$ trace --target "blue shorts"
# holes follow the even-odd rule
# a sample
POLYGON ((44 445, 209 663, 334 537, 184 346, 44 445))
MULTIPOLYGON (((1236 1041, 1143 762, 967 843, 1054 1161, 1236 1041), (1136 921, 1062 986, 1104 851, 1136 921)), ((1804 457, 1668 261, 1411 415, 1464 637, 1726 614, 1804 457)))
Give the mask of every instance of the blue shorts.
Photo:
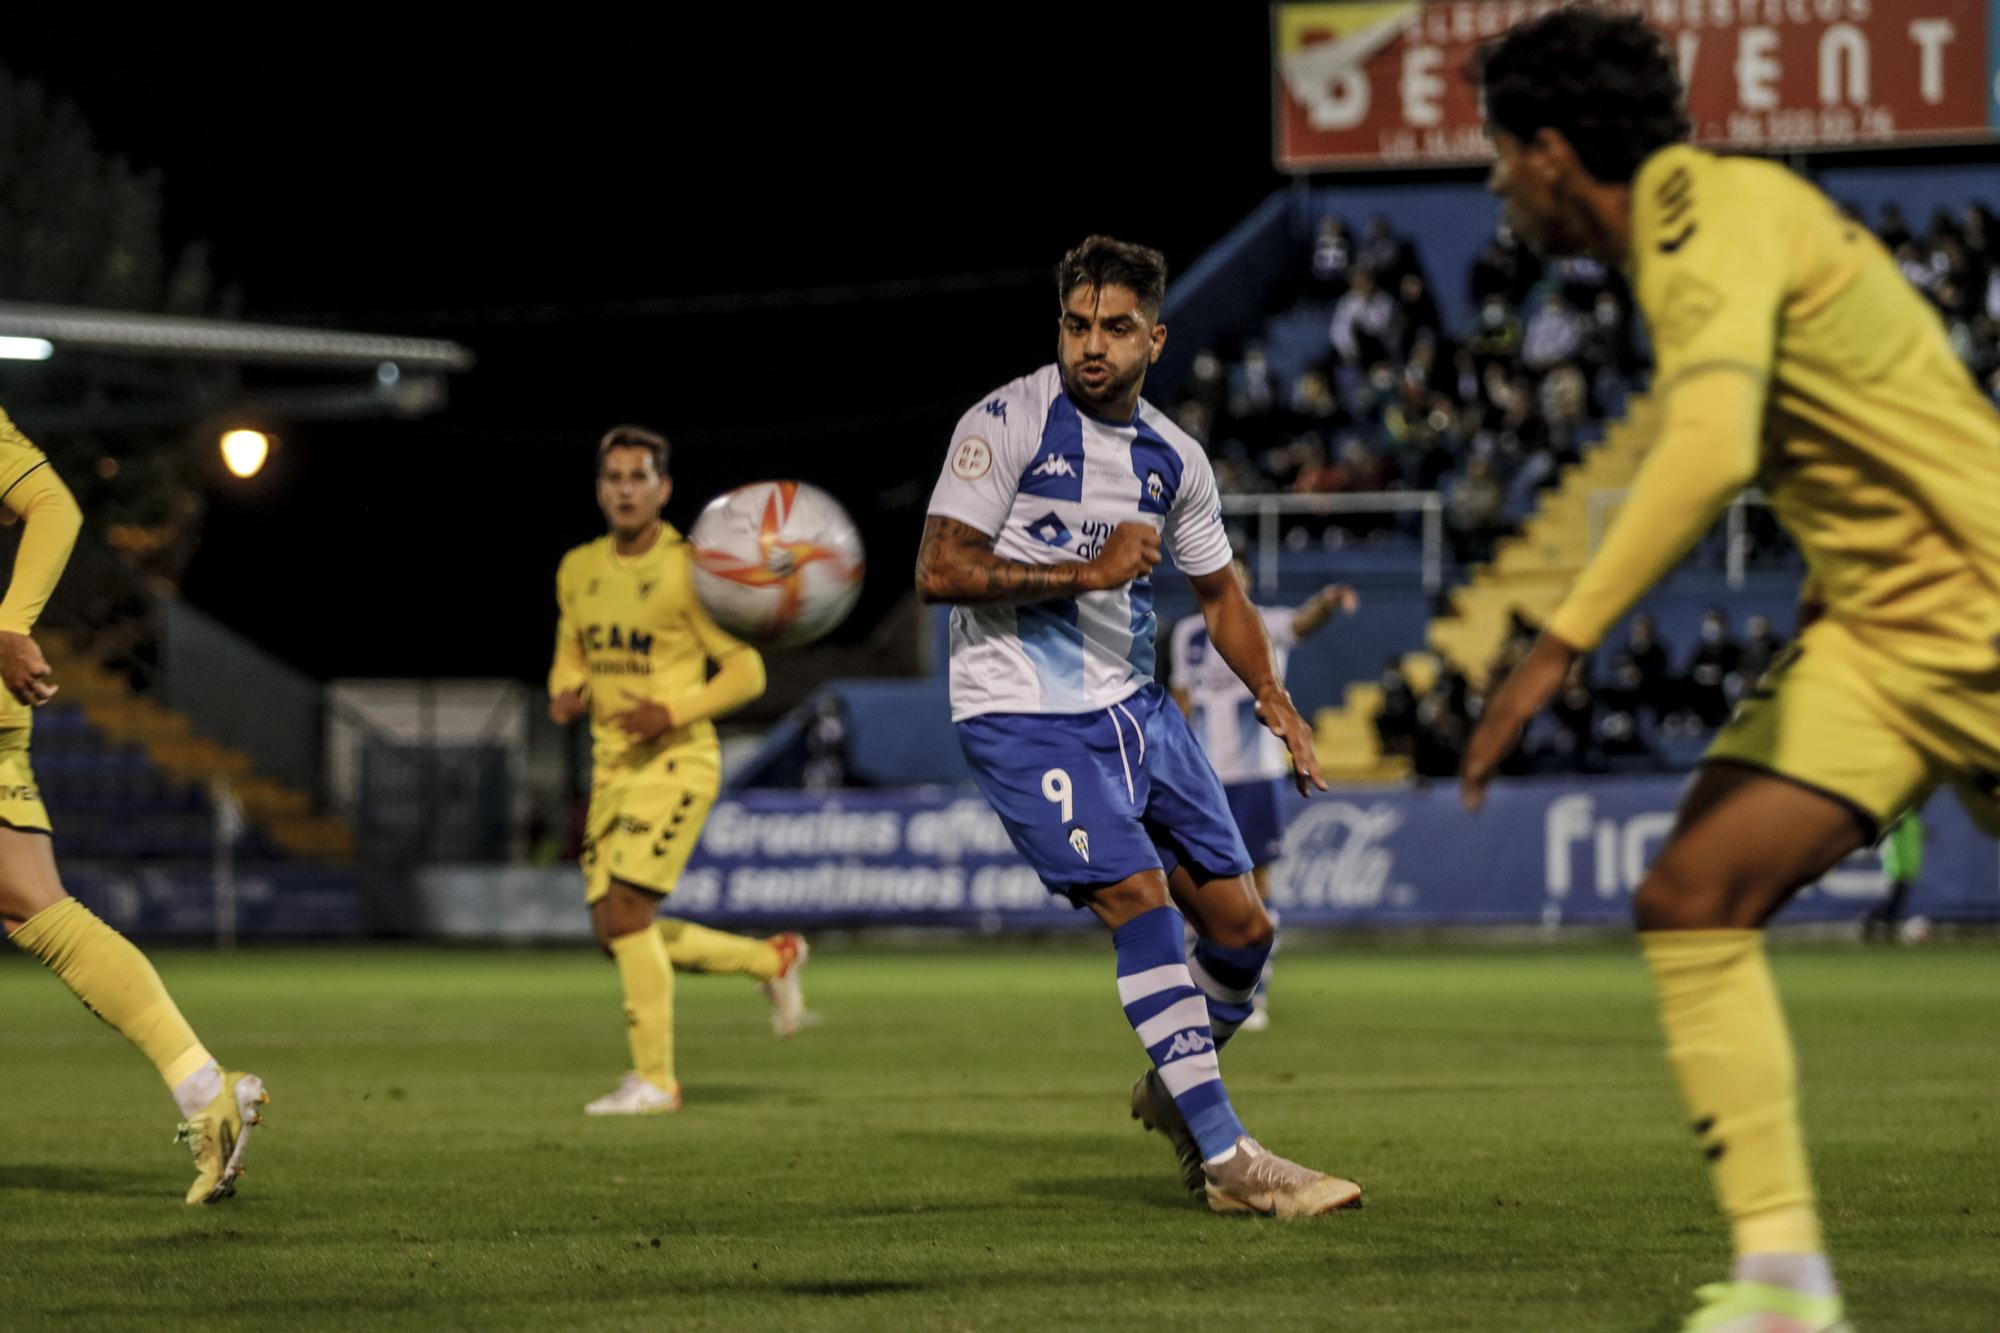
POLYGON ((1203 880, 1247 873, 1253 868, 1220 783, 1181 713, 1158 683, 1152 683, 1113 707, 1079 715, 986 714, 956 724, 961 746, 981 790, 999 815, 1014 845, 1049 890, 1081 904, 1093 889, 1163 867, 1162 850, 1189 867, 1203 880))
POLYGON ((1295 790, 1286 778, 1245 781, 1226 785, 1224 790, 1229 810, 1254 864, 1261 867, 1273 864, 1280 859, 1285 822, 1284 801, 1295 790))

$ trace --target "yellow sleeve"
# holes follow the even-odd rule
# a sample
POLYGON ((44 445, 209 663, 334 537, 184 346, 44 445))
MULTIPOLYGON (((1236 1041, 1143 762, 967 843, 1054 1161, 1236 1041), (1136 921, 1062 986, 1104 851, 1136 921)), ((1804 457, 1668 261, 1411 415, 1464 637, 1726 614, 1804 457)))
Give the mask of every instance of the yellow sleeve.
POLYGON ((25 523, 10 584, 0 607, 0 632, 30 634, 62 575, 82 525, 82 514, 66 485, 44 459, 13 481, 2 502, 25 523))
POLYGON ((1714 365, 1734 366, 1762 382, 1771 372, 1792 247, 1781 234, 1790 215, 1764 176, 1689 148, 1667 149, 1643 169, 1633 194, 1632 256, 1635 294, 1653 341, 1656 359, 1655 392, 1664 392, 1689 373, 1714 365))
POLYGON ((704 719, 722 716, 762 696, 766 686, 766 672, 760 655, 753 647, 731 636, 713 622, 690 587, 686 591, 687 622, 706 655, 716 666, 716 672, 702 685, 668 700, 666 705, 676 728, 704 719))
POLYGON ((1757 473, 1765 386, 1732 362, 1692 368, 1670 387, 1659 437, 1642 464, 1604 542, 1546 625, 1547 631, 1576 650, 1592 650, 1647 589, 1668 573, 1757 473))
POLYGON ((571 600, 566 577, 570 563, 567 558, 559 568, 556 582, 559 614, 553 662, 548 675, 548 692, 552 697, 571 690, 588 688, 588 674, 584 656, 574 620, 570 612, 571 600))

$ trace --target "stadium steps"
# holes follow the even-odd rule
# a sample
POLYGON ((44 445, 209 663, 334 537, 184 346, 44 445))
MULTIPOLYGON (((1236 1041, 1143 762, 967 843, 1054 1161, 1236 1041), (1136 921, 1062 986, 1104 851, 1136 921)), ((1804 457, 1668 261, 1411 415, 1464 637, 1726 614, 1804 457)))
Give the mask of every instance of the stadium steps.
MULTIPOLYGON (((1342 706, 1320 708, 1314 716, 1315 751, 1328 782, 1349 785, 1387 785, 1403 782, 1412 776, 1412 763, 1407 756, 1382 754, 1376 721, 1383 705, 1383 690, 1377 682, 1352 682, 1346 687, 1342 706)), ((1418 699, 1428 692, 1441 670, 1441 662, 1429 653, 1411 652, 1401 658, 1402 672, 1418 699)))
MULTIPOLYGON (((1430 646, 1471 681, 1481 685, 1505 641, 1514 612, 1539 625, 1551 615, 1590 556, 1593 536, 1592 494, 1627 489, 1655 436, 1660 413, 1649 398, 1633 398, 1625 418, 1609 430, 1601 444, 1564 472, 1557 485, 1547 491, 1519 534, 1502 542, 1493 558, 1450 596, 1451 613, 1433 619, 1429 633, 1430 646)), ((1597 524, 1607 523, 1615 507, 1606 505, 1596 517, 1597 524)))
POLYGON ((310 797, 257 772, 250 756, 197 733, 189 719, 133 691, 125 679, 101 667, 59 630, 43 629, 37 636, 61 684, 64 699, 79 706, 91 724, 113 743, 136 745, 171 781, 205 787, 218 778, 226 778, 247 820, 280 850, 302 859, 337 864, 351 863, 355 854, 353 833, 343 821, 313 813, 310 797))

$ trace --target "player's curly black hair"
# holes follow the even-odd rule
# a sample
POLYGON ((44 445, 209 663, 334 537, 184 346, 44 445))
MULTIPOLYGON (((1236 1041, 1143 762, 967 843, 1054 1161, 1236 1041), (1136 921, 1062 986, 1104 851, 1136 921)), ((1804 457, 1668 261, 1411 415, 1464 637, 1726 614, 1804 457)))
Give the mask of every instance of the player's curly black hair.
POLYGON ((1134 292, 1148 316, 1156 318, 1166 291, 1167 263, 1160 251, 1103 235, 1091 235, 1064 256, 1056 268, 1059 305, 1080 285, 1095 287, 1118 284, 1134 292))
POLYGON ((667 476, 670 445, 664 436, 640 426, 627 424, 612 427, 601 439, 597 449, 597 463, 600 471, 607 456, 615 448, 639 448, 647 450, 652 457, 657 474, 662 477, 667 476))
POLYGON ((1636 16, 1613 14, 1587 6, 1560 10, 1518 26, 1479 49, 1471 73, 1483 92, 1487 122, 1527 143, 1543 127, 1555 129, 1570 142, 1586 172, 1603 183, 1629 183, 1645 159, 1659 149, 1690 137, 1683 85, 1665 39, 1636 16))

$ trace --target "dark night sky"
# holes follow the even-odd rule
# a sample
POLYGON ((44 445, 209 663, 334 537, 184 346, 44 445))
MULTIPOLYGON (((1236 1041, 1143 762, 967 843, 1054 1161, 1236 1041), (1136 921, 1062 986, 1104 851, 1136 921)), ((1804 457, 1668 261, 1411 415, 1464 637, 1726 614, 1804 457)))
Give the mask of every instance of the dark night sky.
POLYGON ((1268 13, 1243 4, 1166 19, 1130 7, 1054 26, 951 6, 885 35, 860 6, 805 21, 750 9, 741 24, 640 30, 586 16, 557 30, 499 21, 434 37, 350 10, 312 29, 234 31, 75 5, 10 17, 7 65, 80 105, 101 146, 165 173, 169 241, 208 238, 219 277, 243 288, 248 316, 458 338, 481 356, 442 414, 415 422, 297 425, 259 482, 217 495, 186 595, 315 675, 540 675, 552 627, 552 570, 563 549, 602 530, 591 496, 590 451, 598 432, 619 419, 659 425, 677 440, 671 519, 684 525, 716 489, 770 475, 815 480, 866 514, 877 608, 905 581, 926 494, 953 421, 980 393, 1047 360, 1052 344, 1050 265, 1065 247, 1095 229, 1155 243, 1182 270, 1282 180, 1269 169, 1268 13), (616 303, 942 277, 983 275, 964 292, 722 314, 671 308, 635 317, 616 303))

